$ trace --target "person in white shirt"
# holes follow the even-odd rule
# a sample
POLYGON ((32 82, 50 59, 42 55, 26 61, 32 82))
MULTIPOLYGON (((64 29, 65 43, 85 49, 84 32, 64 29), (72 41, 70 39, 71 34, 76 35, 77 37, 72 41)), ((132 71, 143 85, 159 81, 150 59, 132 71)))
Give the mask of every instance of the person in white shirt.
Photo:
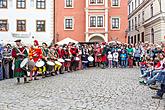
POLYGON ((107 58, 108 60, 108 67, 111 68, 112 68, 112 64, 113 56, 111 52, 109 50, 107 58))
POLYGON ((119 54, 116 49, 115 52, 113 54, 113 61, 114 67, 118 68, 116 67, 118 67, 118 62, 119 54))

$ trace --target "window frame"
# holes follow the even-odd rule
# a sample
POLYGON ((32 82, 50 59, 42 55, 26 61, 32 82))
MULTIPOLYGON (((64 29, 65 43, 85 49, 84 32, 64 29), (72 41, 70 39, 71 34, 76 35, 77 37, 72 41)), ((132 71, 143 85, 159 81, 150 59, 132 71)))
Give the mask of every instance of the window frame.
POLYGON ((1 1, 2 3, 5 2, 6 4, 6 6, 4 7, 0 7, 0 9, 7 9, 8 7, 8 0, 5 0, 1 1))
POLYGON ((8 27, 8 19, 0 19, 0 21, 6 21, 6 29, 4 30, 0 30, 0 32, 7 32, 9 30, 8 27))
POLYGON ((46 20, 36 20, 36 32, 46 32, 46 20), (37 26, 39 25, 38 22, 41 22, 39 23, 44 22, 44 30, 39 31, 37 26))
POLYGON ((113 5, 113 0, 111 0, 111 7, 115 8, 116 6, 117 8, 120 7, 121 3, 120 4, 121 0, 118 0, 118 5, 113 5))
POLYGON ((46 0, 41 1, 43 0, 36 0, 36 9, 46 9, 46 0), (40 4, 44 3, 44 8, 41 8, 42 5, 40 4), (40 3, 39 7, 40 6, 39 8, 37 4, 40 3))
POLYGON ((26 32, 26 26, 27 22, 26 24, 26 19, 17 19, 16 22, 16 31, 19 32, 26 32), (18 21, 25 21, 25 30, 18 30, 18 21))
POLYGON ((121 20, 120 22, 121 18, 116 16, 117 17, 113 16, 111 18, 111 30, 120 30, 121 20), (119 27, 117 28, 113 28, 113 19, 119 19, 119 24, 118 22, 119 27))
POLYGON ((22 0, 16 0, 16 8, 19 9, 26 9, 26 0, 20 1, 22 0), (24 3, 24 7, 18 7, 18 2, 23 3, 24 3))
POLYGON ((74 0, 72 0, 72 6, 71 7, 67 7, 67 0, 64 0, 64 4, 65 2, 64 8, 74 8, 74 0))
POLYGON ((93 0, 96 2, 92 4, 91 1, 92 0, 89 0, 89 5, 104 5, 104 4, 104 0, 102 0, 103 2, 101 3, 98 2, 98 0, 93 0))
POLYGON ((105 20, 104 19, 104 15, 90 15, 89 18, 89 24, 88 28, 104 28, 105 27, 104 24, 105 20), (96 26, 95 27, 91 27, 91 17, 95 17, 95 24, 96 26), (98 26, 98 17, 102 17, 102 21, 103 19, 102 23, 102 27, 98 26))
POLYGON ((73 16, 67 16, 65 17, 64 18, 64 30, 74 30, 74 21, 75 23, 74 18, 73 16), (66 19, 72 19, 72 29, 70 29, 66 28, 66 19))

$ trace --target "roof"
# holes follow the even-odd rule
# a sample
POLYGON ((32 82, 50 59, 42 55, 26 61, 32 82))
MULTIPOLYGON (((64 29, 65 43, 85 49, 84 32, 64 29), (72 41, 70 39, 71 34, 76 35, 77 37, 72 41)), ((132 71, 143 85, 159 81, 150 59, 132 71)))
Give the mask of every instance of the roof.
POLYGON ((79 42, 77 41, 72 39, 68 37, 64 39, 56 43, 56 44, 60 45, 67 44, 71 42, 77 44, 79 42))

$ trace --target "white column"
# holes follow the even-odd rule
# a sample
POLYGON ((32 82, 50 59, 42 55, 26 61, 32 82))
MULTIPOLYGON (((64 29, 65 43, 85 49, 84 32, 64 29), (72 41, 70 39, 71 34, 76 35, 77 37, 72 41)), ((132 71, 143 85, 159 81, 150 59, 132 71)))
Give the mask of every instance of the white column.
POLYGON ((85 40, 88 41, 88 26, 89 22, 88 19, 89 21, 88 16, 88 10, 89 0, 86 0, 86 10, 85 8, 86 16, 86 26, 84 27, 86 27, 85 31, 86 29, 85 36, 86 37, 85 40))
POLYGON ((108 42, 108 0, 105 0, 105 41, 108 42))

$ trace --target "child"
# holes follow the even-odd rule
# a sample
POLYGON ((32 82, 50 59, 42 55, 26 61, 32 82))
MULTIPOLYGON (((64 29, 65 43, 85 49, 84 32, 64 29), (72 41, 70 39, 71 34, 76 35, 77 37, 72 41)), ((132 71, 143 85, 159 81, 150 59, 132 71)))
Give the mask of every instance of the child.
POLYGON ((120 55, 121 63, 121 67, 124 68, 126 67, 126 59, 127 55, 123 50, 122 53, 120 55))
POLYGON ((112 61, 113 57, 111 52, 109 50, 108 54, 107 59, 108 57, 108 62, 109 68, 112 68, 112 61))
POLYGON ((113 66, 117 68, 118 66, 118 60, 119 54, 116 49, 113 54, 113 66))

